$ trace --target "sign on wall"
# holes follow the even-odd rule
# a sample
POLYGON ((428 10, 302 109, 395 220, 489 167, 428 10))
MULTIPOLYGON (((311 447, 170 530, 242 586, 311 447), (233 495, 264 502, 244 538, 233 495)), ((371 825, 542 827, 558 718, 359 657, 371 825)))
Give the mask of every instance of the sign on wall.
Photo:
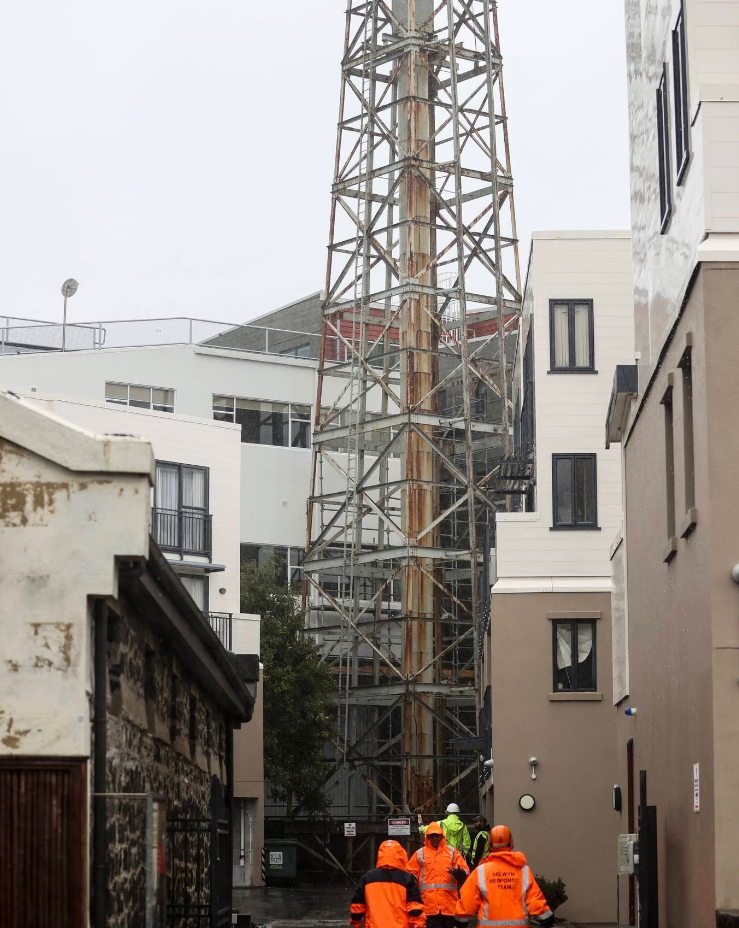
POLYGON ((350 823, 344 822, 344 837, 356 837, 356 823, 350 823))
POLYGON ((410 836, 411 832, 411 819, 404 817, 402 818, 392 818, 388 820, 388 836, 394 837, 405 836, 410 836))
POLYGON ((697 763, 693 765, 693 812, 700 812, 700 765, 697 763))

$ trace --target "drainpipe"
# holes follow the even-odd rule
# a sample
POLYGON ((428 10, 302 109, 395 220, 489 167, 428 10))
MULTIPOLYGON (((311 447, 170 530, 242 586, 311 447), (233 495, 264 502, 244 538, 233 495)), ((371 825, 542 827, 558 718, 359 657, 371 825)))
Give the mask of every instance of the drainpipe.
POLYGON ((107 662, 108 608, 104 600, 96 600, 94 606, 94 773, 93 781, 94 799, 94 867, 93 884, 94 888, 93 921, 94 928, 106 928, 107 864, 106 860, 107 846, 106 840, 107 822, 106 794, 107 790, 106 765, 107 761, 107 662))

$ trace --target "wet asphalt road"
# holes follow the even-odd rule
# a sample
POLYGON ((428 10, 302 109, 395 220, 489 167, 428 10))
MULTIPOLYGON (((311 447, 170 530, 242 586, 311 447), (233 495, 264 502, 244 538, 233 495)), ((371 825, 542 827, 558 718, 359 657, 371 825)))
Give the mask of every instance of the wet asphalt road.
POLYGON ((252 925, 266 925, 272 928, 288 928, 292 926, 308 928, 332 928, 336 925, 348 925, 350 902, 353 890, 342 886, 310 886, 312 887, 235 889, 233 895, 234 908, 240 912, 252 915, 252 925))

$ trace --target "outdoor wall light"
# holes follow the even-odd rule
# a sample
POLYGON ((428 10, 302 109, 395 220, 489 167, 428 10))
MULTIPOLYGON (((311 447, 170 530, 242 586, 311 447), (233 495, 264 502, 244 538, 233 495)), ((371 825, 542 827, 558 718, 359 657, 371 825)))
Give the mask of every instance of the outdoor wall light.
POLYGON ((635 717, 637 714, 637 709, 635 708, 627 708, 624 713, 626 716, 631 717, 635 717))
POLYGON ((520 797, 519 802, 519 806, 522 811, 528 812, 533 810, 535 806, 536 802, 534 796, 529 794, 525 794, 520 797))
POLYGON ((531 767, 531 779, 536 781, 537 777, 536 772, 536 768, 539 763, 537 757, 530 757, 528 762, 531 767))
POLYGON ((739 584, 739 563, 735 564, 731 571, 731 577, 735 583, 739 584))
POLYGON ((225 587, 223 587, 219 588, 219 594, 224 594, 227 592, 225 587))

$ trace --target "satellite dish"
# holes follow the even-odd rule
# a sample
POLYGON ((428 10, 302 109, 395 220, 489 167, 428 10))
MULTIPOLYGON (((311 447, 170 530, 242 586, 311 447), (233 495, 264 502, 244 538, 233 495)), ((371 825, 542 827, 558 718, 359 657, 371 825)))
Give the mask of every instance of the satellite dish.
POLYGON ((79 285, 78 281, 73 278, 68 278, 63 284, 61 289, 62 295, 66 298, 72 297, 76 292, 79 285))

